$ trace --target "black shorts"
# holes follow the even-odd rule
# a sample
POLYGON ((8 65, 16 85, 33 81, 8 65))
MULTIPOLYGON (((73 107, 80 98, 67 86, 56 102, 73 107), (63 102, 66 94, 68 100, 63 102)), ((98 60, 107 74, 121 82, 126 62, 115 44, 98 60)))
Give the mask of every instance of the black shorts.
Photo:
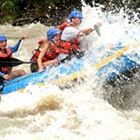
POLYGON ((31 72, 35 72, 38 71, 38 64, 36 63, 32 63, 30 66, 30 70, 31 72))

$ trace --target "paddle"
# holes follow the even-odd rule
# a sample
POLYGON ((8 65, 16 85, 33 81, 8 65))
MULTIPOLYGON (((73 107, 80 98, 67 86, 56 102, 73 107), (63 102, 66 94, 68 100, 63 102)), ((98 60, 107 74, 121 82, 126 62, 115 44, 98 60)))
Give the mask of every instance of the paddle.
POLYGON ((16 58, 18 56, 19 52, 21 49, 21 47, 23 43, 23 38, 20 43, 20 45, 16 53, 16 58))
POLYGON ((28 64, 37 63, 35 62, 25 62, 21 60, 14 58, 4 58, 0 57, 0 67, 5 67, 9 66, 12 67, 17 66, 21 64, 28 64))
POLYGON ((96 24, 94 25, 94 29, 98 35, 99 37, 100 35, 100 26, 96 24))

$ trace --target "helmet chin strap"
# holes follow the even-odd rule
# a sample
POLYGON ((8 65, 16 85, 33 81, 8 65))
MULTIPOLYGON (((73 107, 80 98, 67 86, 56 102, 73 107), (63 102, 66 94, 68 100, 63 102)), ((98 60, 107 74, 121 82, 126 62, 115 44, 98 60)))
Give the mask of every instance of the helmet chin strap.
POLYGON ((5 41, 5 46, 7 46, 7 41, 5 41))

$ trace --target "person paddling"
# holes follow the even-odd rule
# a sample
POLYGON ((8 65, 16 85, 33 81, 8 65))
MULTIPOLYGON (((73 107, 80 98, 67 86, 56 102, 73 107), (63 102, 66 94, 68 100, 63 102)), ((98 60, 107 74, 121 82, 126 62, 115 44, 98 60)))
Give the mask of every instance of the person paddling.
MULTIPOLYGON (((59 26, 58 27, 61 32, 60 39, 60 46, 64 46, 62 47, 68 50, 69 50, 69 56, 67 56, 64 60, 69 58, 74 55, 75 56, 79 58, 83 56, 84 55, 83 51, 81 51, 80 43, 79 38, 81 36, 88 35, 95 30, 93 28, 89 28, 80 30, 78 28, 82 21, 83 17, 82 12, 77 10, 75 10, 71 12, 69 18, 69 22, 64 23, 59 26)), ((58 56, 61 57, 63 57, 63 55, 58 56)))
POLYGON ((45 70, 43 69, 49 65, 59 64, 58 63, 58 56, 61 52, 62 53, 68 54, 69 52, 69 51, 62 48, 58 45, 59 33, 60 33, 58 29, 56 28, 51 28, 47 31, 46 36, 47 34, 47 39, 41 40, 37 43, 39 43, 39 47, 33 52, 33 57, 31 58, 31 62, 36 62, 36 64, 31 64, 31 71, 34 72, 36 71, 41 72, 45 70))
MULTIPOLYGON (((7 48, 7 39, 5 35, 0 35, 0 57, 3 58, 11 58, 13 53, 17 51, 20 46, 21 40, 25 38, 25 37, 23 34, 20 39, 15 46, 8 46, 7 48)), ((11 80, 17 77, 25 75, 26 73, 25 71, 21 69, 12 71, 12 67, 8 66, 6 67, 0 67, 0 83, 1 85, 4 81, 4 80, 8 79, 6 80, 11 80)))

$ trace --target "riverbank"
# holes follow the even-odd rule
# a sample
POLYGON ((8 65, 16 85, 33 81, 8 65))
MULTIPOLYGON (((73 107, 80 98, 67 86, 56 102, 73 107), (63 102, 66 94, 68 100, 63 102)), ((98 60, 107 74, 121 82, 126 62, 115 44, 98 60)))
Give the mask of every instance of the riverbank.
POLYGON ((33 13, 28 15, 25 16, 27 17, 22 17, 11 20, 7 20, 6 22, 0 21, 0 24, 7 24, 7 23, 12 25, 15 26, 22 26, 28 24, 41 22, 40 23, 47 26, 56 26, 63 23, 65 21, 66 21, 69 15, 68 14, 70 13, 65 13, 64 15, 60 14, 62 13, 57 11, 57 15, 55 12, 54 16, 52 13, 40 15, 37 15, 33 13))

